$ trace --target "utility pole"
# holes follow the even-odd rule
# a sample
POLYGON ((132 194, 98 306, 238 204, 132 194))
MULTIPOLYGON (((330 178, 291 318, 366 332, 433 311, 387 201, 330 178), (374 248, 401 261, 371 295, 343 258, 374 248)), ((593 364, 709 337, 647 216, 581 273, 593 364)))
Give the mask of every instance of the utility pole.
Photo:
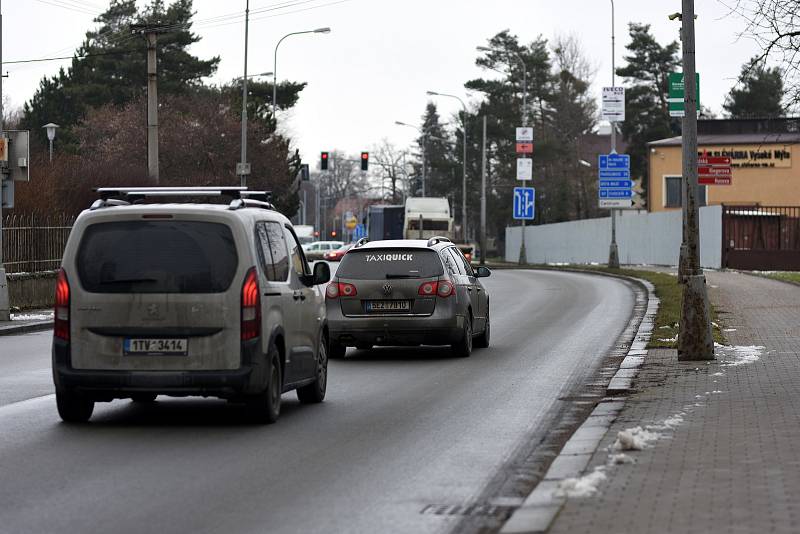
POLYGON ((248 77, 247 73, 248 53, 249 12, 249 0, 246 3, 245 31, 244 62, 244 68, 242 86, 241 142, 241 152, 240 163, 237 167, 237 173, 240 177, 240 186, 246 187, 247 177, 250 173, 250 168, 247 162, 247 97, 248 77))
MULTIPOLYGON (((0 321, 10 321, 10 305, 6 272, 3 264, 2 213, 2 183, 6 178, 6 173, 7 169, 4 167, 0 169, 0 321)), ((0 0, 0 137, 3 143, 7 143, 5 140, 2 97, 2 31, 2 8, 0 0)))
POLYGON ((148 176, 157 186, 159 182, 158 129, 158 107, 157 84, 157 35, 171 30, 168 25, 156 24, 152 25, 131 25, 132 33, 144 34, 147 44, 147 142, 148 176))
POLYGON ((707 360, 714 359, 714 350, 709 308, 705 277, 700 266, 699 255, 699 208, 697 202, 697 98, 695 52, 694 0, 682 0, 683 73, 684 81, 684 116, 682 120, 682 141, 683 177, 686 194, 686 207, 684 223, 686 239, 686 260, 687 274, 683 288, 682 309, 678 339, 678 360, 707 360))
POLYGON ((481 179, 481 201, 480 208, 481 212, 480 229, 480 265, 484 265, 486 257, 486 210, 487 166, 486 138, 487 136, 487 118, 485 114, 482 118, 482 156, 481 179))
MULTIPOLYGON (((618 247, 616 239, 616 210, 611 207, 611 241, 609 251, 608 267, 617 269, 620 268, 618 247)), ((611 56, 612 78, 612 88, 615 87, 615 45, 614 0, 611 0, 611 17, 612 21, 611 28, 611 56)), ((611 131, 610 135, 611 153, 616 155, 616 126, 614 121, 610 121, 611 131)))

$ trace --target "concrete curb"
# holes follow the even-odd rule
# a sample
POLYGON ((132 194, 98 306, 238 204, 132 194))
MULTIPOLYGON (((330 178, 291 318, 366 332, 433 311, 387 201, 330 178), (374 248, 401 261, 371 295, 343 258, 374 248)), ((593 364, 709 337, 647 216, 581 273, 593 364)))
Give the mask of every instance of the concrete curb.
POLYGON ((533 534, 547 532, 566 501, 566 497, 558 490, 563 480, 582 476, 603 438, 624 406, 626 394, 630 393, 633 381, 642 365, 647 354, 647 345, 652 334, 660 301, 655 295, 654 286, 646 280, 619 276, 636 282, 646 287, 648 296, 646 312, 638 328, 633 342, 619 368, 607 387, 607 397, 603 399, 570 438, 550 466, 543 479, 513 513, 500 531, 501 534, 533 534))
POLYGON ((13 324, 13 320, 10 325, 8 323, 0 325, 0 336, 47 330, 53 327, 53 319, 44 319, 46 320, 31 321, 27 321, 21 324, 13 324))

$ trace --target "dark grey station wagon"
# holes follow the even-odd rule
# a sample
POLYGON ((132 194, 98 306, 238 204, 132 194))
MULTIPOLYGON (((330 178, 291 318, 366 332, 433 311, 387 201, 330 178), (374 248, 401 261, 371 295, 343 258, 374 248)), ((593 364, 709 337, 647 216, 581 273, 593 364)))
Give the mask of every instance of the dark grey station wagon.
POLYGON ((450 345, 456 356, 469 357, 473 347, 488 347, 490 335, 489 295, 478 278, 490 276, 489 268, 483 267, 474 269, 455 245, 444 237, 434 237, 428 240, 390 240, 370 242, 361 241, 345 254, 333 279, 326 289, 327 318, 330 338, 329 358, 342 358, 348 346, 366 349, 379 345, 450 345))

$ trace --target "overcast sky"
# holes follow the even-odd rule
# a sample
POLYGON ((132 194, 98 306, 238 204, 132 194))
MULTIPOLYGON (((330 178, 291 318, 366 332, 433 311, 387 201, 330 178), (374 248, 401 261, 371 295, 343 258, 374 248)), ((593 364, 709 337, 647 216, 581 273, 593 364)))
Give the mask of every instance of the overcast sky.
MULTIPOLYGON (((465 92, 463 83, 483 74, 474 64, 476 47, 501 30, 508 29, 526 43, 541 35, 548 37, 573 34, 580 39, 588 57, 598 67, 592 90, 599 96, 601 86, 611 85, 610 0, 293 0, 250 0, 251 11, 249 73, 273 71, 273 49, 278 39, 289 32, 331 26, 331 34, 293 36, 282 42, 278 58, 278 78, 309 82, 296 107, 283 118, 282 125, 291 134, 304 159, 316 166, 319 150, 342 149, 354 154, 386 139, 404 148, 417 134, 411 129, 393 125, 396 120, 418 124, 428 99, 427 89, 478 98, 465 92)), ((4 61, 70 55, 82 40, 95 15, 105 9, 107 0, 6 0, 2 3, 4 61)), ((736 79, 742 63, 757 52, 753 42, 736 38, 742 21, 728 15, 720 0, 697 0, 697 69, 701 76, 701 102, 719 114, 724 97, 736 79)), ((221 55, 219 70, 210 82, 224 82, 242 74, 244 51, 244 0, 195 0, 195 32, 203 38, 191 50, 201 58, 221 55)), ((669 21, 667 15, 680 10, 681 0, 616 0, 617 67, 623 65, 628 21, 648 23, 662 45, 678 37, 679 21, 669 21)), ((41 78, 53 74, 69 60, 5 65, 4 93, 17 108, 32 96, 41 78)), ((437 101, 442 116, 449 120, 460 104, 450 98, 437 101)))

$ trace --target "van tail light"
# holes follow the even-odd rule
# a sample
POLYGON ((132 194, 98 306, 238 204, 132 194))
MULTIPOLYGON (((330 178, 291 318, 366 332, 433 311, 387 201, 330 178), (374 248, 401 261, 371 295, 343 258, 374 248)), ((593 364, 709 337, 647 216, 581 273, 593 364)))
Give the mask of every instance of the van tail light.
POLYGON ((54 321, 54 336, 59 339, 69 342, 70 336, 70 288, 67 276, 65 271, 62 267, 58 272, 56 283, 55 294, 54 321))
POLYGON ((241 300, 241 341, 251 340, 259 337, 261 328, 260 293, 256 268, 252 267, 248 271, 243 282, 241 300))
POLYGON ((331 299, 335 299, 339 297, 353 297, 357 295, 357 289, 353 284, 338 282, 339 283, 332 282, 328 284, 326 291, 326 298, 331 299))
POLYGON ((444 298, 446 298, 454 294, 454 287, 451 282, 445 280, 439 281, 425 282, 419 287, 418 294, 421 296, 437 296, 444 298))

